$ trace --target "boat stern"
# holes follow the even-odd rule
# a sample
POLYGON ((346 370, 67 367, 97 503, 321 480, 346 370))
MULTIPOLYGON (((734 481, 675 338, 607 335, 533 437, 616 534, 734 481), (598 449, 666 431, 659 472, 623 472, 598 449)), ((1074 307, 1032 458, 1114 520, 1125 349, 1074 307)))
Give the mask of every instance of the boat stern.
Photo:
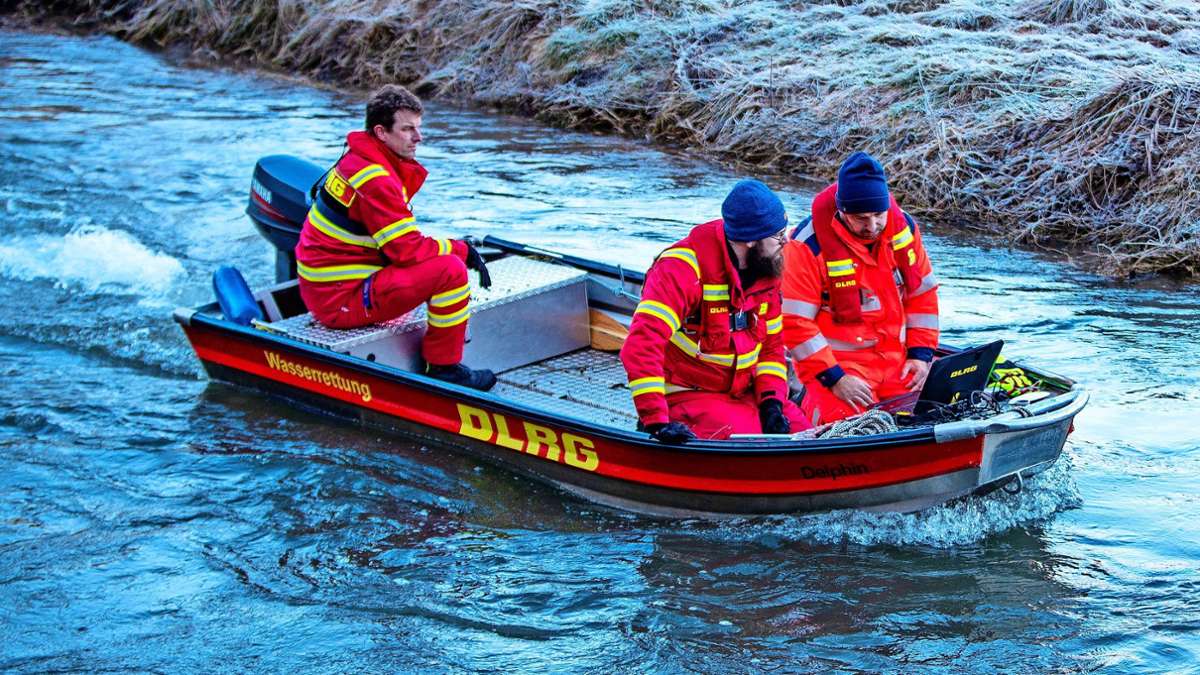
POLYGON ((1031 476, 1050 466, 1060 455, 1073 425, 1074 417, 1087 405, 1089 394, 1081 388, 1074 388, 1062 394, 990 419, 961 421, 935 426, 934 431, 939 442, 982 436, 983 440, 977 484, 980 488, 1021 477, 1031 476))

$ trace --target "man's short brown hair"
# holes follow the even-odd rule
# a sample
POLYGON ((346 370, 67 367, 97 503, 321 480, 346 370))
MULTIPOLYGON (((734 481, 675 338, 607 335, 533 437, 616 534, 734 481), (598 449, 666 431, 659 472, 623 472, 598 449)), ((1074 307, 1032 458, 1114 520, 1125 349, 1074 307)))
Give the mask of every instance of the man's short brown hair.
POLYGON ((390 132, 394 122, 394 115, 396 111, 407 111, 419 115, 423 115, 423 105, 417 97, 404 87, 399 85, 389 84, 382 87, 373 94, 367 104, 366 111, 366 130, 370 131, 377 125, 381 125, 390 132))

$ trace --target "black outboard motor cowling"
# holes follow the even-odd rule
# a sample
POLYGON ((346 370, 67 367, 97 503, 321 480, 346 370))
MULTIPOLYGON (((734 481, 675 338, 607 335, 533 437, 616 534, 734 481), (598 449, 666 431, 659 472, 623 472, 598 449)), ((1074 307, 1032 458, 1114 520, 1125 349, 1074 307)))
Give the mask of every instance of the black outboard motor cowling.
POLYGON ((325 169, 306 160, 288 155, 273 155, 260 158, 254 169, 248 206, 246 212, 258 230, 276 249, 276 280, 280 282, 296 278, 295 247, 310 204, 310 189, 320 178, 325 169))

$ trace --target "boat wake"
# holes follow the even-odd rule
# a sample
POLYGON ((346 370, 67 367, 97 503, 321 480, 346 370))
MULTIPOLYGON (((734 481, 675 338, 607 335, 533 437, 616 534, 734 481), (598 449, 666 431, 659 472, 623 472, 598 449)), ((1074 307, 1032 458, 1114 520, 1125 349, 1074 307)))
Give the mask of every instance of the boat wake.
POLYGON ((166 254, 151 250, 129 233, 96 225, 81 225, 65 235, 40 234, 12 238, 7 244, 0 244, 0 275, 23 281, 43 279, 54 281, 55 286, 81 288, 92 293, 113 285, 146 296, 162 296, 180 279, 186 275, 183 265, 176 259, 166 254))
POLYGON ((186 291, 187 275, 183 263, 168 254, 151 249, 128 232, 85 223, 64 235, 43 233, 14 237, 0 244, 0 276, 10 283, 0 284, 0 335, 32 340, 39 343, 98 353, 141 367, 146 366, 176 376, 197 377, 200 371, 190 359, 190 349, 174 325, 161 319, 163 308, 177 305, 180 293, 186 291))
POLYGON ((1042 523, 1058 512, 1079 507, 1082 501, 1072 475, 1070 456, 1064 452, 1057 462, 1041 474, 1027 480, 1019 494, 1010 494, 1000 489, 985 496, 962 499, 914 513, 879 513, 856 510, 844 510, 798 516, 773 516, 724 522, 715 529, 715 536, 723 540, 741 540, 768 537, 826 545, 893 546, 947 548, 974 544, 1012 529, 1042 523))

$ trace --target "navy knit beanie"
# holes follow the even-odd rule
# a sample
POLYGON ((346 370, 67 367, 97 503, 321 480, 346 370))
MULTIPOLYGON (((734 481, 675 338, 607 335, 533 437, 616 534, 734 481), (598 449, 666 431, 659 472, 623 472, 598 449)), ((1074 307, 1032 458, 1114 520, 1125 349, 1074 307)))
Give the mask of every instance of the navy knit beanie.
POLYGON ((881 164, 865 152, 859 151, 849 156, 842 164, 838 173, 838 184, 836 194, 836 203, 839 210, 849 214, 885 212, 890 208, 890 197, 885 175, 881 164))
POLYGON ((726 238, 731 241, 744 242, 758 241, 776 234, 786 226, 787 220, 782 201, 763 182, 753 179, 745 179, 736 184, 722 204, 722 214, 726 238))

